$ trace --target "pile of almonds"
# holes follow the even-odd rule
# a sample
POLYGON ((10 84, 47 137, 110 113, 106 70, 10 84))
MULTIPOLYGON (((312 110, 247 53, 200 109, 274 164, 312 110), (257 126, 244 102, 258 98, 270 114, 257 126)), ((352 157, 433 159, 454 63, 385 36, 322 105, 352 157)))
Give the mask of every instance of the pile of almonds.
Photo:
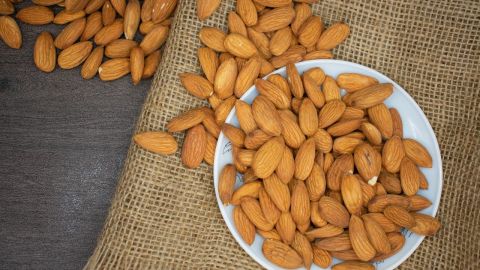
MULTIPOLYGON (((362 74, 344 73, 334 78, 325 74, 321 68, 314 68, 300 74, 294 64, 302 60, 332 58, 331 50, 344 41, 349 34, 349 27, 343 23, 336 23, 325 29, 322 20, 313 14, 310 5, 313 1, 268 0, 238 0, 236 10, 228 13, 228 34, 216 28, 203 27, 198 37, 206 47, 198 49, 198 58, 204 74, 180 73, 180 81, 190 94, 209 101, 211 108, 203 107, 190 110, 172 119, 167 125, 168 132, 187 131, 181 154, 183 164, 189 168, 197 168, 203 160, 208 164, 213 164, 216 141, 221 130, 233 146, 233 163, 224 167, 220 175, 218 189, 222 203, 234 205, 233 218, 238 232, 246 243, 252 244, 257 233, 264 237, 262 250, 265 257, 275 264, 284 268, 311 267, 312 263, 322 267, 330 266, 334 257, 346 261, 332 267, 334 269, 375 269, 370 262, 381 261, 397 253, 403 246, 405 239, 400 230, 404 228, 421 235, 434 235, 441 226, 437 219, 417 212, 430 206, 431 202, 416 192, 428 188, 428 182, 418 167, 432 167, 431 155, 419 142, 403 137, 402 119, 395 108, 389 108, 382 102, 393 93, 393 86, 362 74), (254 84, 259 93, 251 105, 239 99, 254 84), (240 127, 224 123, 227 116, 234 106, 240 127), (285 65, 288 76, 271 75, 266 79, 258 79, 285 65), (238 189, 234 189, 237 173, 241 174, 243 183, 238 189), (347 95, 341 95, 342 88, 347 95)), ((134 140, 139 146, 156 153, 173 155, 179 147, 173 136, 166 132, 155 131, 136 134, 134 140)), ((198 1, 198 15, 203 20, 218 7, 218 1, 198 1)))
MULTIPOLYGON (((161 57, 160 48, 166 40, 171 22, 171 16, 177 4, 177 0, 145 0, 142 4, 137 0, 84 0, 33 0, 33 5, 20 9, 15 15, 18 20, 24 23, 34 25, 44 25, 52 23, 60 25, 66 25, 60 33, 54 38, 50 32, 42 32, 37 38, 34 49, 34 62, 38 69, 45 72, 52 72, 57 65, 63 69, 71 69, 83 64, 80 75, 85 79, 91 79, 98 73, 101 80, 108 81, 117 79, 131 73, 133 84, 138 84, 140 80, 152 77, 155 72, 161 57), (55 5, 64 9, 55 14, 53 9, 55 5), (59 51, 57 59, 57 48, 59 51)), ((19 49, 22 44, 22 38, 19 26, 13 18, 9 16, 15 13, 14 4, 20 1, 14 0, 0 0, 0 22, 0 38, 11 48, 19 49)))

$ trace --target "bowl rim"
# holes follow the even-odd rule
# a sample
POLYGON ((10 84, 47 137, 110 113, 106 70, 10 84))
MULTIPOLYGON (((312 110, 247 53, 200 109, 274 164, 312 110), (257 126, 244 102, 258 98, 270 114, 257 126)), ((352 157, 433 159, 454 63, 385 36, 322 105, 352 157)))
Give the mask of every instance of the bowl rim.
MULTIPOLYGON (((405 89, 387 76, 378 71, 366 66, 348 61, 331 59, 318 59, 314 60, 308 60, 295 63, 295 67, 310 65, 320 67, 320 64, 341 64, 362 70, 366 70, 374 74, 374 78, 380 78, 393 84, 395 90, 400 91, 408 100, 412 104, 416 111, 420 116, 422 121, 426 124, 429 136, 433 138, 434 153, 429 153, 436 156, 438 163, 439 182, 437 190, 438 198, 432 205, 432 210, 433 216, 436 216, 441 199, 443 187, 443 164, 440 149, 437 138, 429 121, 421 108, 405 89)), ((218 168, 218 160, 220 156, 220 143, 226 139, 222 131, 217 140, 213 169, 213 174, 214 188, 218 206, 223 219, 231 234, 246 253, 256 262, 266 269, 271 269, 269 265, 265 265, 262 261, 257 260, 257 254, 253 252, 249 245, 244 242, 240 235, 234 232, 235 226, 228 217, 225 209, 229 206, 223 206, 218 191, 218 185, 214 182, 220 176, 217 174, 218 168)), ((388 269, 394 269, 410 257, 423 241, 426 236, 416 235, 419 237, 413 245, 411 249, 407 252, 388 269)), ((244 100, 249 94, 255 90, 255 85, 252 85, 239 99, 244 100)), ((271 75, 280 73, 286 70, 285 66, 274 71, 263 77, 264 80, 271 75)), ((235 107, 233 107, 225 121, 226 124, 234 117, 236 112, 235 107)))

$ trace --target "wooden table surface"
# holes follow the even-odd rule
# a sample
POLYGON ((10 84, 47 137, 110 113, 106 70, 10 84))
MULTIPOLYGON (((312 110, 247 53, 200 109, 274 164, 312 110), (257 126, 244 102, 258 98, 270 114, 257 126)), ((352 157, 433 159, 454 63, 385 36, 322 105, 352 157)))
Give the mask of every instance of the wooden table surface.
POLYGON ((81 269, 92 252, 101 229, 125 158, 135 122, 151 81, 144 81, 134 88, 128 77, 112 82, 103 82, 96 78, 86 81, 81 78, 80 69, 62 70, 57 67, 53 73, 44 73, 36 69, 33 62, 33 45, 36 37, 41 31, 48 30, 57 35, 61 27, 53 25, 43 26, 31 26, 20 24, 23 35, 23 47, 19 50, 10 49, 0 41, 0 269, 81 269))

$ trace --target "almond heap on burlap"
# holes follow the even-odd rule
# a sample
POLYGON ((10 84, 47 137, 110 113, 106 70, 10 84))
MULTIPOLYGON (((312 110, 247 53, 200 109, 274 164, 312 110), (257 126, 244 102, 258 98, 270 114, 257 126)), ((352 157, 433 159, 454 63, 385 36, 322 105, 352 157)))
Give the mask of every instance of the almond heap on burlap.
MULTIPOLYGON (((101 80, 108 81, 120 78, 130 73, 134 85, 138 84, 141 79, 148 79, 154 75, 161 57, 160 49, 167 38, 171 21, 170 17, 175 9, 178 0, 144 0, 142 5, 138 0, 104 0, 33 0, 33 5, 21 9, 16 13, 16 18, 23 23, 34 25, 44 25, 52 23, 67 26, 54 38, 50 32, 42 32, 37 38, 34 49, 34 62, 38 69, 45 72, 52 72, 57 64, 63 69, 71 69, 83 64, 80 75, 85 79, 91 79, 98 73, 101 80), (56 5, 65 8, 55 15, 52 8, 56 5), (143 35, 140 42, 135 41, 138 30, 143 35), (57 60, 56 49, 60 50, 57 60)), ((15 20, 9 16, 0 16, 0 38, 11 48, 19 49, 22 44, 22 38, 20 30, 15 20)), ((0 0, 0 15, 12 15, 15 11, 14 4, 22 1, 12 0, 0 0)))
MULTIPOLYGON (((395 108, 388 108, 383 102, 393 93, 393 85, 361 74, 345 73, 334 78, 325 74, 321 68, 313 68, 300 74, 294 64, 302 60, 332 58, 331 50, 345 40, 349 34, 349 27, 343 23, 335 23, 325 29, 321 18, 312 14, 308 1, 274 0, 238 0, 236 10, 228 13, 228 34, 216 28, 204 27, 198 36, 206 47, 198 48, 198 58, 204 74, 180 73, 180 80, 189 93, 199 98, 208 100, 212 108, 202 107, 188 111, 172 119, 167 125, 168 132, 187 131, 181 155, 184 166, 195 169, 204 161, 209 164, 213 163, 216 141, 221 130, 233 145, 233 163, 224 167, 219 178, 218 190, 222 203, 234 205, 233 216, 236 229, 246 243, 252 244, 257 233, 264 238, 262 249, 264 256, 273 263, 284 268, 311 267, 312 263, 325 268, 331 266, 333 257, 346 261, 332 267, 334 269, 375 269, 371 262, 383 260, 397 253, 404 245, 405 239, 400 231, 404 228, 421 235, 434 235, 441 226, 437 219, 417 212, 430 206, 431 202, 416 192, 428 188, 428 182, 418 167, 432 167, 432 158, 426 149, 417 141, 403 137, 402 119, 395 108), (239 99, 254 84, 259 94, 250 105, 239 99), (235 106, 239 127, 224 123, 227 116, 235 106), (286 78, 276 74, 260 79, 275 69, 286 66, 286 78), (235 190, 237 172, 242 175, 243 184, 235 190), (342 97, 341 88, 347 93, 342 97)), ((177 144, 173 136, 165 131, 138 133, 133 140, 145 149, 162 154, 176 153, 177 144)), ((202 20, 218 8, 218 1, 198 1, 198 14, 202 20)))

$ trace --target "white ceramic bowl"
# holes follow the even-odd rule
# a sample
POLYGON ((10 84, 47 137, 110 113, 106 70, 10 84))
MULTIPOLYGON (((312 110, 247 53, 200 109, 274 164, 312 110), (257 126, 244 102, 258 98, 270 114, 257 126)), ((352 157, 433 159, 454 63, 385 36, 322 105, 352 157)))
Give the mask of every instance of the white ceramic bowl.
MULTIPOLYGON (((311 68, 320 67, 326 74, 336 78, 339 74, 348 72, 364 74, 375 78, 381 83, 393 83, 395 92, 384 102, 389 107, 395 107, 399 112, 402 118, 405 138, 412 138, 420 142, 427 148, 433 159, 433 165, 431 169, 421 168, 429 183, 429 190, 420 190, 419 194, 429 199, 433 203, 430 207, 420 212, 435 216, 439 205, 442 188, 442 163, 438 143, 432 128, 423 112, 413 99, 403 88, 383 74, 364 66, 349 62, 337 60, 313 60, 295 64, 300 74, 311 68)), ((218 191, 218 181, 221 170, 226 165, 232 163, 232 152, 231 143, 223 134, 219 136, 215 154, 214 167, 214 183, 217 200, 221 213, 229 229, 236 240, 247 253, 262 266, 268 269, 280 269, 264 257, 261 250, 263 238, 257 234, 254 243, 250 246, 245 243, 237 231, 233 221, 233 206, 224 206, 220 199, 218 191)), ((380 270, 393 269, 406 260, 425 238, 403 229, 406 240, 404 247, 395 255, 383 261, 376 263, 376 268, 380 270)), ((243 95, 241 99, 250 104, 258 94, 254 86, 243 95)), ((234 108, 225 122, 239 127, 234 108)), ((285 77, 286 72, 284 67, 272 73, 280 74, 285 77)), ((240 173, 237 177, 236 188, 241 185, 241 178, 240 173)), ((311 269, 323 269, 315 265, 311 269)), ((334 264, 340 261, 334 260, 334 264)))

